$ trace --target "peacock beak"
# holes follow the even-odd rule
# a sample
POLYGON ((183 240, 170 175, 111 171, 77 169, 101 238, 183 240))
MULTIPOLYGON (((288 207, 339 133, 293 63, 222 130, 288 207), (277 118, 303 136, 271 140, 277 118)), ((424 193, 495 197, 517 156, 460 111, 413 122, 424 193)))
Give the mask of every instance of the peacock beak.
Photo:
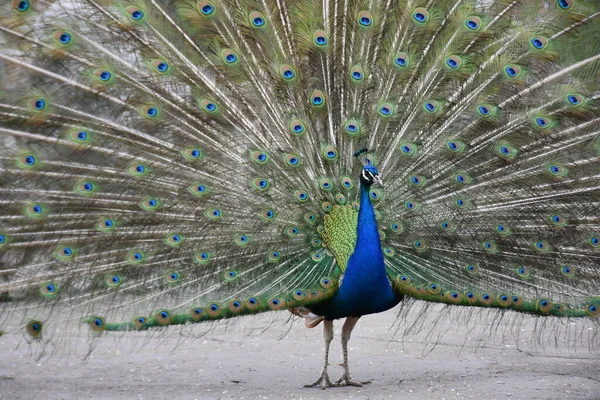
POLYGON ((383 186, 383 183, 381 177, 378 175, 374 175, 374 177, 375 183, 379 185, 379 186, 383 186))

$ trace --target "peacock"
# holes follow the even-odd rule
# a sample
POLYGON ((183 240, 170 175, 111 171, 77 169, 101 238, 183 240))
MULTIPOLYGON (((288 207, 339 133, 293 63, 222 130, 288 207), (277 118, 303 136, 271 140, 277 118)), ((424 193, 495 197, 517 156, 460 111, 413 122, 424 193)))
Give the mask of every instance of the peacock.
POLYGON ((363 385, 349 374, 347 344, 359 317, 423 301, 447 304, 450 311, 482 306, 507 317, 525 312, 549 325, 583 317, 597 328, 600 302, 600 3, 592 0, 11 0, 0 5, 0 330, 20 336, 34 348, 69 348, 69 332, 84 327, 92 338, 127 331, 161 332, 166 326, 194 324, 275 310, 289 310, 311 328, 324 324, 325 363, 315 387, 363 385), (327 370, 334 320, 346 318, 341 333, 344 374, 332 383, 327 370))

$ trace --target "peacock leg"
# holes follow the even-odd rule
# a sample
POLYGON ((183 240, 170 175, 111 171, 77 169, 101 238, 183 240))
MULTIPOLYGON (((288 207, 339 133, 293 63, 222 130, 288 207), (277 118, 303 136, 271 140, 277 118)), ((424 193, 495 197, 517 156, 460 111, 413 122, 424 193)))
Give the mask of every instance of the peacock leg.
POLYGON ((313 387, 317 386, 324 389, 335 386, 329 379, 327 371, 328 365, 328 358, 330 345, 332 340, 334 336, 333 325, 333 321, 324 320, 324 330, 325 348, 324 365, 321 374, 320 378, 312 384, 305 385, 305 387, 313 387))
POLYGON ((361 387, 365 384, 372 383, 369 381, 360 382, 352 379, 349 372, 348 359, 348 354, 347 345, 351 335, 352 330, 358 321, 360 317, 347 317, 342 329, 342 336, 341 340, 343 352, 343 356, 344 360, 343 362, 344 372, 341 378, 338 379, 335 383, 336 386, 356 386, 361 387))

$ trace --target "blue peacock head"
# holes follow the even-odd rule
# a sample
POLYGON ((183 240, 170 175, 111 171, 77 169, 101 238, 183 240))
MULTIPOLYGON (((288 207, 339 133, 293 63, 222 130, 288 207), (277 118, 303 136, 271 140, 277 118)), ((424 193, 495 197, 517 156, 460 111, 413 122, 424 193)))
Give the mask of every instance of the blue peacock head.
POLYGON ((378 185, 382 185, 382 181, 380 177, 379 173, 376 167, 370 164, 364 166, 360 178, 361 182, 366 186, 369 187, 376 182, 378 185))

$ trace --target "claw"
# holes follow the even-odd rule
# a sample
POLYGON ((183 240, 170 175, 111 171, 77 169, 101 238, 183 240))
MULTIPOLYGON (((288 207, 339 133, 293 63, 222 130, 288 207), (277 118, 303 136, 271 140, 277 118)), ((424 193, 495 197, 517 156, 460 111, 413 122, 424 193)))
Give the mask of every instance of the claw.
POLYGON ((372 382, 370 381, 356 381, 351 378, 349 374, 344 373, 335 383, 335 386, 340 386, 338 387, 347 386, 352 386, 361 387, 366 384, 370 384, 372 382))
POLYGON ((337 384, 333 384, 329 379, 327 372, 323 372, 318 380, 311 384, 308 384, 304 386, 305 388, 318 387, 319 387, 324 390, 328 387, 333 387, 338 386, 337 384))

